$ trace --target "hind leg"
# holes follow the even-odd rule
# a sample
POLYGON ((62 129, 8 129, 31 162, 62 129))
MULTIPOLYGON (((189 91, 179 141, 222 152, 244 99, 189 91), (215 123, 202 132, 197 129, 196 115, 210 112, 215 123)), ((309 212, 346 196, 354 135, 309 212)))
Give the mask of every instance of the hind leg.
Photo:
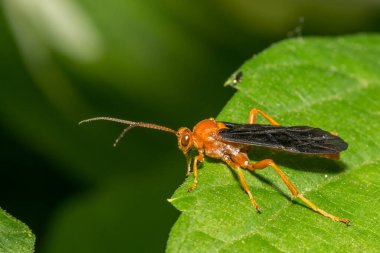
POLYGON ((269 167, 272 167, 280 177, 285 184, 291 192, 293 196, 297 197, 300 199, 311 208, 316 212, 317 212, 335 221, 343 222, 344 223, 348 225, 349 224, 349 220, 344 218, 340 218, 333 215, 321 209, 306 198, 302 195, 300 194, 296 188, 286 176, 271 159, 267 159, 254 163, 250 163, 246 168, 252 171, 262 169, 269 167))
POLYGON ((248 122, 250 124, 254 124, 256 123, 256 119, 257 113, 261 114, 265 119, 269 121, 271 125, 281 125, 278 122, 273 119, 268 115, 264 112, 258 109, 254 108, 250 111, 248 122))

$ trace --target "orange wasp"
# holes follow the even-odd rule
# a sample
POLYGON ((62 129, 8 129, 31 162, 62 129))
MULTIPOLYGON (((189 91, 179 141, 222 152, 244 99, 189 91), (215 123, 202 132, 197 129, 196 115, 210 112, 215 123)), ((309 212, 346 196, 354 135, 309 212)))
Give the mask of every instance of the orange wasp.
POLYGON ((155 129, 172 133, 177 136, 179 149, 184 153, 187 161, 187 175, 189 175, 191 170, 191 160, 188 153, 191 149, 197 149, 198 153, 194 158, 192 165, 194 180, 189 192, 196 188, 198 181, 198 162, 203 162, 205 155, 212 158, 220 159, 236 170, 239 176, 241 183, 251 202, 258 212, 261 212, 260 208, 251 193, 242 172, 241 168, 247 169, 251 171, 263 169, 269 167, 273 168, 289 189, 293 196, 297 197, 315 211, 333 220, 349 224, 349 220, 344 218, 337 217, 321 209, 300 194, 296 188, 287 177, 279 168, 273 160, 269 159, 265 159, 255 163, 250 162, 247 153, 251 146, 258 146, 290 152, 324 157, 332 159, 339 159, 339 153, 347 149, 349 145, 335 134, 320 129, 307 126, 281 126, 273 119, 268 115, 262 111, 255 108, 249 114, 248 124, 240 124, 216 121, 214 118, 204 119, 194 126, 193 131, 186 127, 182 127, 177 131, 155 124, 131 121, 108 117, 97 117, 84 120, 78 124, 92 121, 101 120, 111 121, 129 125, 116 140, 114 146, 122 138, 127 131, 135 127, 142 127, 155 129), (256 119, 257 113, 261 114, 265 119, 269 121, 270 125, 256 124, 256 119))

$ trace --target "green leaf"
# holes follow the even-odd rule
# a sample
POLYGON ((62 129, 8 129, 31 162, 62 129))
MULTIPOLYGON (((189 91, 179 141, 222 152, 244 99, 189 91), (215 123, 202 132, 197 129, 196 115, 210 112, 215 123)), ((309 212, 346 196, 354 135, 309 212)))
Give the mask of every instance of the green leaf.
POLYGON ((341 154, 341 161, 334 161, 320 158, 289 154, 254 148, 249 155, 253 161, 268 158, 273 159, 303 195, 323 209, 339 217, 349 218, 351 227, 331 220, 313 211, 298 199, 290 201, 291 193, 271 168, 252 173, 243 171, 253 195, 263 210, 258 214, 241 188, 236 172, 220 161, 207 158, 199 171, 198 186, 191 194, 186 191, 194 180, 190 176, 169 201, 183 213, 172 228, 166 252, 298 252, 302 251, 325 252, 373 252, 380 249, 379 213, 380 171, 379 147, 380 139, 380 35, 362 35, 335 38, 302 38, 287 40, 274 45, 245 63, 240 69, 243 73, 242 81, 236 86, 238 90, 220 114, 217 119, 232 122, 246 122, 250 109, 255 107, 263 110, 283 125, 309 125, 336 132, 349 143, 349 149, 341 154))
POLYGON ((5 253, 23 253, 34 252, 35 237, 29 228, 24 224, 8 214, 4 210, 0 209, 0 252, 5 253))

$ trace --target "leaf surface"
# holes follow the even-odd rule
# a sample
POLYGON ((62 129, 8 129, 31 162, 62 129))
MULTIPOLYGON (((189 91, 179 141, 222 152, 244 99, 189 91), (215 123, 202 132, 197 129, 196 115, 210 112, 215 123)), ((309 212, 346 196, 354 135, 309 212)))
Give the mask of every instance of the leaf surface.
POLYGON ((0 209, 0 252, 5 253, 29 253, 34 252, 35 237, 29 228, 24 224, 8 214, 4 210, 0 209))
MULTIPOLYGON (((291 193, 273 170, 269 168, 253 173, 244 170, 244 175, 254 197, 264 212, 258 214, 243 191, 235 171, 220 161, 209 158, 200 167, 197 189, 190 193, 186 191, 194 179, 190 177, 176 191, 169 201, 182 213, 171 231, 167 246, 167 252, 360 252, 374 252, 380 249, 379 213, 380 173, 379 145, 380 139, 380 36, 367 34, 335 38, 305 38, 291 39, 278 43, 244 63, 240 69, 243 73, 243 77, 236 87, 237 91, 219 115, 218 120, 240 123, 246 123, 250 109, 255 107, 263 110, 283 125, 307 125, 335 132, 350 144, 348 150, 342 153, 340 161, 275 152, 267 149, 253 148, 249 155, 253 161, 269 158, 273 159, 303 195, 321 208, 337 216, 350 219, 352 225, 348 227, 314 212, 298 199, 291 200, 291 193)), ((267 123, 259 117, 259 123, 267 123)))

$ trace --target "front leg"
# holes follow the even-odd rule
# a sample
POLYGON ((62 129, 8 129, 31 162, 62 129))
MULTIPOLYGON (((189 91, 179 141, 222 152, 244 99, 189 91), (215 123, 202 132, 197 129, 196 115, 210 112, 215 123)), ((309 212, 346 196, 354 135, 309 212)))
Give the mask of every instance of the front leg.
POLYGON ((197 177, 198 177, 197 166, 197 162, 200 161, 198 162, 202 162, 204 161, 204 157, 203 152, 200 152, 194 159, 193 166, 193 170, 194 180, 192 185, 188 190, 188 192, 190 192, 196 188, 198 182, 197 177))
POLYGON ((185 154, 187 165, 187 171, 186 176, 189 176, 191 171, 191 160, 188 154, 187 153, 185 154))

